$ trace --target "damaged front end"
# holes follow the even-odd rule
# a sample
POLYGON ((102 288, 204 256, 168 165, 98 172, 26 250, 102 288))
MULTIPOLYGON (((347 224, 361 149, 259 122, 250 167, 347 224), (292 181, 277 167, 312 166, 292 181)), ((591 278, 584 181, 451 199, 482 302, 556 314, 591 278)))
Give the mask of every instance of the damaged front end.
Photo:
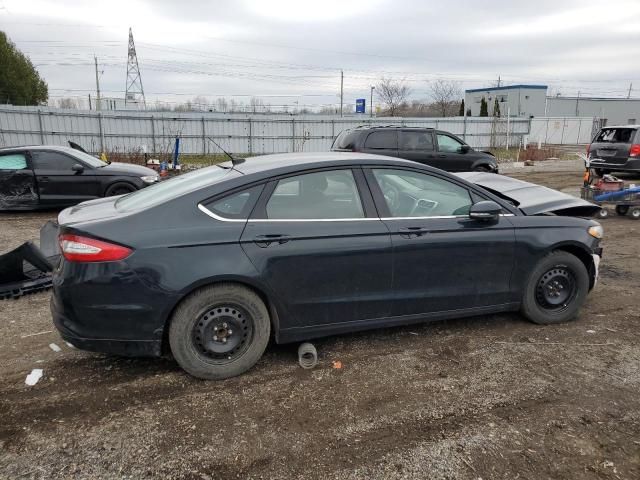
POLYGON ((59 258, 59 248, 57 242, 58 225, 50 221, 40 230, 40 248, 31 242, 27 242, 7 253, 0 255, 0 300, 20 297, 25 294, 32 293, 50 288, 52 283, 52 271, 59 258))

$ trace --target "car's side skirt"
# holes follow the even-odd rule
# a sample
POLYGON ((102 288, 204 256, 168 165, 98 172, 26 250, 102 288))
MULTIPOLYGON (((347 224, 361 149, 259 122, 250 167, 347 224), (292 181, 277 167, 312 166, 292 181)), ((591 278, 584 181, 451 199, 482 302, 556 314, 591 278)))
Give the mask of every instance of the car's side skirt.
POLYGON ((303 327, 296 327, 279 330, 276 334, 276 343, 287 343, 321 337, 380 328, 399 326, 450 319, 505 312, 519 310, 520 302, 512 302, 503 304, 437 312, 420 314, 351 321, 303 327))

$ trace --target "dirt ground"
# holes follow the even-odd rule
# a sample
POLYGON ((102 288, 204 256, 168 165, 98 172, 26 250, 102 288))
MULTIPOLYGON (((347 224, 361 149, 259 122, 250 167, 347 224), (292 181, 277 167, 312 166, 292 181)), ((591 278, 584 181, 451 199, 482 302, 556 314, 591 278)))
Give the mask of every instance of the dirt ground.
MULTIPOLYGON (((186 376, 172 360, 126 359, 74 350, 63 343, 52 327, 48 307, 49 291, 0 303, 0 478, 136 478, 205 479, 247 478, 370 479, 639 479, 640 469, 640 222, 617 216, 603 221, 606 235, 600 281, 576 322, 546 327, 530 324, 515 314, 503 314, 328 338, 316 342, 321 364, 310 372, 297 366, 296 346, 271 346, 257 366, 244 376, 220 382, 204 382, 186 376), (43 368, 44 376, 36 386, 25 386, 25 376, 34 368, 43 368), (331 368, 334 360, 341 360, 343 369, 331 368), (63 350, 55 353, 48 344, 55 343, 63 350)), ((38 228, 55 213, 0 215, 0 244, 5 250, 37 236, 38 228)), ((522 169, 509 174, 560 189, 575 189, 581 179, 580 171, 549 171, 522 169)))

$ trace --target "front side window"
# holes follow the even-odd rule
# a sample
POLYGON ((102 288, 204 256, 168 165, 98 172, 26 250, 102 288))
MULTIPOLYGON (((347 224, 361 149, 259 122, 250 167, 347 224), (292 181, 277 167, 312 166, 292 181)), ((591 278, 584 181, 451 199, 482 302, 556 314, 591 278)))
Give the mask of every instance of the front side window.
POLYGON ((233 219, 247 219, 263 189, 263 185, 259 185, 239 192, 234 193, 217 200, 204 204, 206 208, 215 214, 224 218, 233 219))
POLYGON ((373 133, 369 134, 365 142, 365 148, 370 149, 397 149, 398 147, 397 130, 383 130, 381 131, 374 131, 373 133))
POLYGON ((374 176, 382 192, 391 217, 425 217, 448 216, 464 216, 468 215, 472 202, 469 192, 466 188, 434 176, 408 170, 384 169, 373 169, 374 176))
POLYGON ((433 138, 431 132, 406 131, 401 133, 400 142, 400 149, 404 150, 419 151, 433 151, 433 138))
POLYGON ((439 151, 445 152, 452 153, 460 152, 463 145, 463 143, 450 136, 442 134, 438 134, 437 137, 439 151))
POLYGON ((364 218, 364 213, 354 177, 351 170, 335 170, 306 174, 279 180, 277 185, 266 206, 267 219, 339 219, 364 218))
POLYGON ((27 164, 25 155, 20 153, 16 153, 14 154, 8 154, 0 156, 0 170, 22 170, 27 168, 27 164))
POLYGON ((51 151, 32 151, 31 155, 33 166, 35 170, 43 170, 72 171, 72 167, 79 162, 78 161, 64 154, 51 151))

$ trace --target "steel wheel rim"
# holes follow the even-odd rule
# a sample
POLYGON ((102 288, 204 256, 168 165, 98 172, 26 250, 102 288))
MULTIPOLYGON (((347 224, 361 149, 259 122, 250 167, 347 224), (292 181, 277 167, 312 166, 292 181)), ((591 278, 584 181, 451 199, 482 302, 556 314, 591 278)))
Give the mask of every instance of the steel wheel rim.
POLYGON ((569 268, 563 265, 559 265, 553 267, 543 274, 538 281, 536 287, 536 301, 539 306, 547 311, 560 312, 565 310, 575 297, 577 292, 575 276, 569 268))
POLYGON ((225 304, 206 308, 198 317, 193 325, 191 334, 192 344, 196 351, 210 363, 222 364, 231 362, 244 354, 248 348, 253 337, 254 329, 252 320, 245 310, 235 305, 225 304))

